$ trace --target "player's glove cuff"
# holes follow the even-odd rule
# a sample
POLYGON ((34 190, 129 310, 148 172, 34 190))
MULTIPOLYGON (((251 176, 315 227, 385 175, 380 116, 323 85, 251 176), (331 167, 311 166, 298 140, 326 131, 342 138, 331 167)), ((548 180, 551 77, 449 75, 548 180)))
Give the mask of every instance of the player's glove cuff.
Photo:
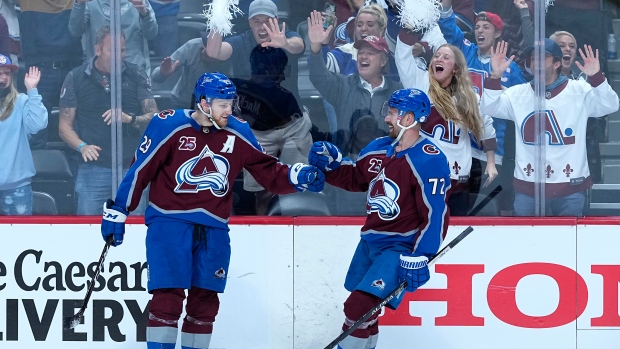
POLYGON ((407 269, 420 269, 426 267, 428 263, 428 257, 421 255, 413 255, 401 254, 400 259, 400 267, 407 269))
POLYGON ((316 172, 317 172, 315 167, 301 163, 296 163, 290 166, 288 176, 289 174, 289 182, 295 186, 300 185, 306 185, 314 181, 317 175, 316 172))
POLYGON ((122 208, 114 204, 114 200, 109 199, 104 203, 103 210, 103 219, 109 221, 117 223, 124 223, 127 217, 128 212, 122 208))

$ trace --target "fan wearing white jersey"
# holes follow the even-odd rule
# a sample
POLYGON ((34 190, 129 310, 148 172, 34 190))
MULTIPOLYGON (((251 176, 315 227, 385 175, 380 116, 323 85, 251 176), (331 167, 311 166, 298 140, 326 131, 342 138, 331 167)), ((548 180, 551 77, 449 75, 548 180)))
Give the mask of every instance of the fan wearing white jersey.
POLYGON ((417 88, 427 93, 432 103, 431 113, 428 119, 421 127, 421 134, 431 139, 446 155, 450 163, 452 187, 449 202, 451 216, 466 216, 469 211, 469 178, 472 161, 472 148, 470 136, 481 143, 488 159, 485 173, 489 175, 489 183, 497 176, 494 152, 497 144, 491 116, 479 114, 479 97, 474 91, 468 72, 467 62, 461 50, 449 43, 439 47, 432 58, 428 70, 418 67, 411 52, 413 42, 404 43, 402 31, 398 36, 395 55, 400 78, 404 86, 417 88))
MULTIPOLYGON (((545 190, 545 203, 552 215, 563 216, 582 216, 585 199, 585 191, 592 186, 586 151, 586 127, 588 118, 604 116, 619 110, 618 96, 608 83, 600 68, 599 52, 594 53, 590 45, 586 45, 579 51, 584 63, 576 62, 577 67, 588 77, 588 81, 582 80, 572 80, 561 74, 562 51, 557 43, 550 39, 545 39, 545 52, 546 126, 545 169, 537 168, 535 160, 535 113, 536 98, 533 86, 529 83, 520 84, 502 91, 500 80, 502 73, 514 58, 506 59, 507 44, 503 41, 493 50, 491 59, 492 73, 485 83, 481 112, 514 121, 516 132, 516 160, 514 176, 515 199, 514 204, 515 214, 521 216, 534 216, 534 192, 536 173, 541 170, 546 181, 545 190)), ((536 68, 532 46, 523 53, 530 56, 530 64, 534 72, 536 68)))

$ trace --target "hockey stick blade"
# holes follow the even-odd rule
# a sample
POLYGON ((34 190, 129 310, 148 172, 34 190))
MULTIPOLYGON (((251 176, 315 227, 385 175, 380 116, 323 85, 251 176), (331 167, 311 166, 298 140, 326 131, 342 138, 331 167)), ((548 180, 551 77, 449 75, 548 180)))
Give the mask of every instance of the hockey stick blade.
POLYGON ((84 298, 82 306, 76 314, 70 317, 63 318, 63 329, 66 331, 70 330, 74 328, 78 325, 83 322, 84 317, 84 313, 94 288, 95 282, 99 275, 103 266, 104 261, 108 251, 113 241, 113 235, 110 235, 107 240, 100 257, 97 267, 93 276, 91 280, 91 283, 84 298))
MULTIPOLYGON (((405 290, 407 286, 407 282, 403 281, 400 285, 391 292, 378 304, 365 314, 351 326, 337 337, 323 349, 332 349, 339 343, 359 327, 363 323, 376 313, 391 300, 405 290)), ((440 258, 453 248, 468 235, 473 231, 473 227, 469 226, 434 256, 429 260, 428 265, 432 265, 440 258)))

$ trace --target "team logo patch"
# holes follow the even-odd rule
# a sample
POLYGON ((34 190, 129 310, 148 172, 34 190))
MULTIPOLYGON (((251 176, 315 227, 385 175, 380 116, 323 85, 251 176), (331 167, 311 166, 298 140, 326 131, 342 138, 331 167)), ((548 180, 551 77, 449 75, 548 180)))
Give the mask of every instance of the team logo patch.
POLYGON ((396 183, 385 176, 385 171, 383 168, 380 173, 370 182, 367 197, 367 213, 377 212, 379 216, 382 220, 392 220, 398 216, 400 212, 400 208, 397 202, 399 196, 400 190, 396 183))
POLYGON ((376 287, 380 289, 380 290, 384 290, 385 286, 385 284, 383 280, 382 279, 378 279, 378 280, 373 281, 371 285, 372 287, 376 287))
POLYGON ((436 155, 440 153, 440 152, 435 145, 429 144, 427 144, 423 146, 423 152, 430 155, 436 155))
POLYGON ((167 117, 174 115, 174 110, 163 110, 158 114, 158 118, 163 119, 167 119, 167 117))
POLYGON ((217 270, 214 275, 215 278, 225 279, 226 277, 226 271, 222 268, 221 268, 217 270))
POLYGON ((178 193, 196 193, 202 190, 210 190, 215 196, 220 197, 225 196, 229 189, 228 176, 230 169, 230 164, 226 158, 211 151, 206 144, 199 155, 191 158, 181 165, 177 171, 175 177, 178 184, 174 191, 178 193))

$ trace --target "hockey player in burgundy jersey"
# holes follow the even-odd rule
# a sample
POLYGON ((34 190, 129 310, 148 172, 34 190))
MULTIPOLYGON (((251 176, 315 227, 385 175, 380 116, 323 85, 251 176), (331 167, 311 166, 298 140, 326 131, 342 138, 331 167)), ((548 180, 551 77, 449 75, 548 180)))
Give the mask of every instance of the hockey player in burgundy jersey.
POLYGON ((149 318, 147 326, 147 348, 175 349, 178 322, 188 288, 186 315, 183 321, 181 343, 183 349, 208 348, 219 302, 217 293, 224 292, 230 257, 230 244, 228 222, 232 206, 232 183, 243 168, 247 169, 259 183, 273 193, 283 194, 306 190, 319 191, 323 189, 324 175, 315 167, 299 163, 290 166, 279 163, 277 159, 264 153, 252 133, 247 123, 231 115, 237 99, 235 85, 225 76, 218 73, 206 73, 199 79, 194 92, 198 110, 166 110, 156 115, 148 126, 130 169, 119 187, 115 200, 104 203, 102 234, 105 240, 112 234, 115 247, 122 243, 125 218, 138 204, 142 192, 150 183, 149 206, 144 217, 148 228, 146 240, 147 260, 149 268, 148 290, 153 296, 149 309, 149 318))
MULTIPOLYGON (((376 139, 363 149, 355 163, 342 158, 340 150, 329 142, 315 142, 309 156, 309 162, 325 172, 326 182, 349 191, 367 191, 367 219, 361 230, 361 239, 354 254, 345 282, 345 288, 351 293, 344 305, 345 320, 343 327, 344 331, 377 304, 404 280, 408 283, 407 291, 412 292, 429 280, 428 258, 436 254, 447 232, 448 220, 447 194, 450 188, 450 171, 447 158, 430 139, 420 136, 420 124, 430 116, 431 104, 425 93, 416 89, 402 89, 394 92, 384 108, 383 114, 389 129, 389 136, 376 139)), ((375 348, 378 336, 378 312, 339 344, 339 349, 362 349, 375 348)), ((396 309, 404 297, 402 293, 388 303, 389 308, 396 309)))

